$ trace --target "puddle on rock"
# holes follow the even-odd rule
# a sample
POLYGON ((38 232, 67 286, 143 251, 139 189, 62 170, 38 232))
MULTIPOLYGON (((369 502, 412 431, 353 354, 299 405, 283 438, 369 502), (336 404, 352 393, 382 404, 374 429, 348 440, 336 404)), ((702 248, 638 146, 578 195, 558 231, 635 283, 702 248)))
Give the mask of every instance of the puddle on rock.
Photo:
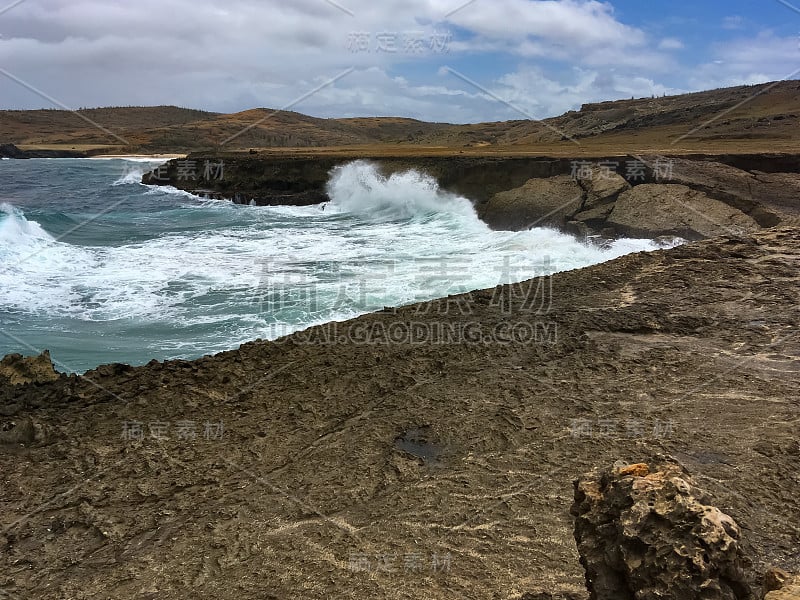
POLYGON ((394 440, 395 448, 422 460, 429 466, 439 464, 439 460, 443 453, 443 449, 440 444, 436 442, 434 434, 431 428, 427 427, 418 427, 409 429, 394 440))

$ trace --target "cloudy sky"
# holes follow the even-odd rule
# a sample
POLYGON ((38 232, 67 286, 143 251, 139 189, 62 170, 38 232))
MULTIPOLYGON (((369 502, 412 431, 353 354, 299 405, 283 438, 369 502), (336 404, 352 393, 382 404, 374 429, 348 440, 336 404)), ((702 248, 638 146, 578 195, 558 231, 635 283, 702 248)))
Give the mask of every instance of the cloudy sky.
POLYGON ((0 0, 0 108, 32 108, 170 104, 226 112, 258 107, 288 108, 317 116, 399 115, 437 121, 467 122, 553 116, 592 101, 674 93, 800 77, 800 0, 471 0, 53 0, 0 0))

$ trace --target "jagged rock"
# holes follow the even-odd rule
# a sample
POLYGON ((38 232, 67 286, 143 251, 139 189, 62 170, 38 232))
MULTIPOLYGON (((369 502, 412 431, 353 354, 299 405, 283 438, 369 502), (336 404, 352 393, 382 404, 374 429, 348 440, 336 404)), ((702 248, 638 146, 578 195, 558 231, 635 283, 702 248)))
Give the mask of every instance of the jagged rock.
POLYGON ((49 353, 46 349, 41 355, 30 357, 24 357, 19 354, 11 354, 4 357, 0 363, 0 382, 4 379, 12 385, 19 385, 29 383, 44 383, 57 380, 60 376, 55 370, 49 353))
POLYGON ((645 463, 593 472, 575 481, 575 501, 570 511, 575 518, 574 533, 591 600, 659 600, 667 598, 686 600, 755 600, 750 572, 750 564, 743 553, 739 528, 732 518, 713 506, 705 495, 679 467, 669 464, 652 469, 645 463))
POLYGON ((764 600, 800 600, 800 576, 794 576, 779 569, 771 569, 765 574, 763 588, 764 594, 764 600))
POLYGON ((579 183, 586 192, 586 198, 584 209, 588 210, 613 203, 623 191, 631 190, 631 186, 620 174, 596 167, 592 169, 590 178, 584 179, 580 179, 579 183))
POLYGON ((750 217, 741 211, 686 186, 670 184, 642 184, 620 195, 607 222, 620 233, 627 235, 654 237, 665 235, 675 235, 693 240, 707 238, 719 235, 741 235, 758 230, 760 226, 750 217))
POLYGON ((492 228, 515 231, 547 226, 563 228, 570 217, 580 211, 583 205, 584 191, 571 177, 563 175, 544 179, 531 179, 521 187, 496 194, 492 199, 480 208, 480 215, 492 228))

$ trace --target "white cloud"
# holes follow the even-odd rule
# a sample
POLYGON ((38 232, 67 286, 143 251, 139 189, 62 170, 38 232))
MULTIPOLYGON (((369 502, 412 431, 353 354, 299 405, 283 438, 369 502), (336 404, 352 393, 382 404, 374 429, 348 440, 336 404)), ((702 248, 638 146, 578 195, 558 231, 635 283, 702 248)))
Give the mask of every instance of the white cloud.
MULTIPOLYGON (((693 70, 672 57, 682 42, 674 38, 653 39, 641 29, 619 21, 610 3, 593 0, 478 0, 446 17, 467 0, 335 0, 345 11, 324 0, 228 0, 224 3, 196 0, 143 0, 127 3, 98 0, 39 0, 24 2, 0 16, 0 66, 70 106, 171 104, 233 112, 256 106, 281 108, 351 67, 353 72, 294 106, 295 110, 321 116, 400 115, 433 120, 470 121, 519 117, 454 76, 436 77, 442 65, 459 64, 466 74, 539 117, 550 116, 590 101, 671 91, 661 80, 675 79, 675 73, 689 73, 680 87, 708 87, 700 83, 785 75, 793 52, 787 39, 768 36, 714 49, 707 62, 693 70), (486 65, 486 53, 499 53, 507 66, 492 73, 486 65), (456 32, 452 41, 443 34, 456 32), (476 71, 468 65, 476 58, 476 71)), ((34 93, 0 76, 0 107, 34 108, 52 105, 34 93)))
POLYGON ((685 47, 684 43, 680 40, 676 38, 665 38, 660 41, 659 45, 659 49, 667 51, 683 49, 685 47))
POLYGON ((692 89, 707 89, 738 85, 751 85, 776 80, 796 78, 800 75, 800 49, 796 37, 780 37, 769 31, 764 31, 752 38, 743 37, 715 46, 712 54, 713 60, 698 66, 689 80, 692 89))
POLYGON ((743 17, 736 15, 731 16, 724 17, 722 24, 722 28, 728 30, 739 30, 744 28, 744 21, 743 17))

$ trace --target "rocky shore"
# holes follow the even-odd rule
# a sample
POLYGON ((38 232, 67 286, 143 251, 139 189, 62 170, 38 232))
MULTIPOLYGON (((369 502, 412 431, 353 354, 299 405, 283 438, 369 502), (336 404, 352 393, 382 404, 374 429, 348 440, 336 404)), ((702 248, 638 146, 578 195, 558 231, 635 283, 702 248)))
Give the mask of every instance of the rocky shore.
POLYGON ((333 168, 356 159, 376 162, 386 174, 413 169, 432 175, 446 191, 464 196, 474 201, 479 215, 494 229, 518 230, 538 226, 552 226, 581 236, 638 237, 678 236, 688 239, 703 239, 719 235, 743 234, 780 224, 782 214, 797 214, 800 191, 800 156, 782 154, 657 156, 651 155, 565 158, 465 156, 376 157, 347 155, 308 157, 303 156, 243 154, 196 154, 169 162, 161 168, 142 177, 145 184, 170 185, 206 197, 258 205, 307 205, 329 201, 326 186, 333 168))
POLYGON ((89 156, 86 152, 71 150, 22 150, 12 144, 0 144, 0 158, 19 159, 46 158, 85 158, 89 156))
MULTIPOLYGON (((573 481, 599 467, 668 463, 688 474, 687 503, 694 498, 735 522, 736 548, 715 551, 720 569, 696 565, 692 581, 724 590, 770 590, 800 569, 798 397, 800 228, 787 226, 698 242, 670 250, 636 254, 586 269, 370 315, 301 332, 276 342, 257 341, 217 356, 142 366, 107 365, 79 377, 54 374, 45 361, 11 357, 0 364, 0 524, 0 596, 7 598, 404 598, 588 598, 585 569, 626 569, 656 586, 650 562, 601 563, 595 550, 612 539, 593 534, 601 520, 592 507, 613 512, 627 485, 650 485, 647 471, 624 472, 638 479, 598 488, 595 504, 587 504, 592 478, 574 490, 573 481), (694 496, 697 485, 713 502, 694 496), (546 291, 548 302, 530 302, 546 291)), ((621 511, 631 525, 629 557, 649 538, 655 550, 671 541, 701 542, 688 531, 650 536, 640 513, 621 511)), ((676 525, 701 512, 667 513, 676 525)), ((675 491, 652 489, 654 507, 675 491)))

